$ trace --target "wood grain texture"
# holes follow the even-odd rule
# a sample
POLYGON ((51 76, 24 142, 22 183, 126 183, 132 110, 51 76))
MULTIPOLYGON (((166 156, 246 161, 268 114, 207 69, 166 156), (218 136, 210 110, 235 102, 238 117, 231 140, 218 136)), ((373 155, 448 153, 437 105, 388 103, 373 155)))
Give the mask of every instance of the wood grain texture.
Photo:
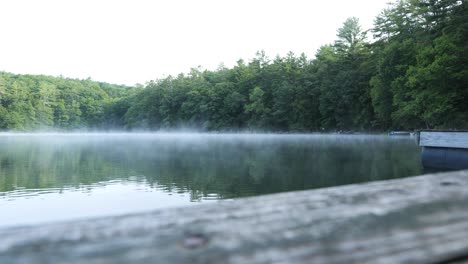
POLYGON ((419 134, 419 145, 429 147, 437 147, 458 148, 468 148, 468 132, 438 132, 421 131, 419 134))
POLYGON ((36 227, 23 227, 0 230, 0 263, 17 264, 40 263, 85 263, 89 264, 152 263, 344 263, 464 263, 468 252, 468 171, 462 171, 363 184, 306 191, 276 194, 196 206, 156 211, 148 213, 45 225, 36 227))

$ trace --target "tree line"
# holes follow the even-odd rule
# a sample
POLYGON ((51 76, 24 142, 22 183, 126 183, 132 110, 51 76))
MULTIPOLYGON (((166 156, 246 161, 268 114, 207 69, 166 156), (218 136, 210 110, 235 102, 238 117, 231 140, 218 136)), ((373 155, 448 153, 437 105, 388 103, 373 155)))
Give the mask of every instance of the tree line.
POLYGON ((373 29, 369 32, 362 30, 357 18, 348 18, 337 32, 336 42, 320 47, 313 59, 291 53, 283 57, 270 58, 263 52, 258 52, 255 58, 247 62, 240 59, 232 69, 221 66, 215 71, 193 69, 187 74, 181 74, 149 82, 145 87, 126 87, 84 80, 77 80, 40 76, 0 74, 0 129, 30 129, 46 127, 70 129, 83 127, 125 129, 150 129, 193 128, 211 130, 239 130, 248 129, 278 131, 328 131, 347 130, 368 131, 373 130, 434 128, 441 129, 468 129, 468 44, 468 17, 465 0, 402 0, 391 4, 376 17, 373 29), (367 38, 370 33, 374 36, 372 42, 367 38))
POLYGON ((0 130, 21 130, 26 131, 37 130, 60 129, 102 128, 107 116, 112 116, 108 112, 111 105, 120 98, 135 93, 137 89, 120 85, 116 85, 88 80, 83 80, 37 75, 22 75, 0 72, 0 130))

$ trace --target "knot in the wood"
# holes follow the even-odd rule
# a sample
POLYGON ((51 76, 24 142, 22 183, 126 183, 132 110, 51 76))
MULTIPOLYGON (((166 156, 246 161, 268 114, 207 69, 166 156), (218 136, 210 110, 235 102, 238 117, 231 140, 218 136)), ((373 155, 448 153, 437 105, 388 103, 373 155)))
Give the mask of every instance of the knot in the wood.
POLYGON ((182 245, 184 248, 191 249, 195 249, 203 246, 207 244, 208 243, 208 239, 205 235, 201 234, 197 234, 189 233, 190 234, 186 234, 183 241, 182 240, 182 245))
POLYGON ((450 186, 459 185, 459 183, 454 181, 443 181, 439 184, 442 186, 450 186))

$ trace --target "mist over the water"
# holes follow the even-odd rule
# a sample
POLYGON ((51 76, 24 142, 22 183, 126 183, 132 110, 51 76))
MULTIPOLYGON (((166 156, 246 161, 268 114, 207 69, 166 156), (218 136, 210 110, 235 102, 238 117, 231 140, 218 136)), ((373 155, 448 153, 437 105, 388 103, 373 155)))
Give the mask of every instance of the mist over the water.
POLYGON ((2 215, 0 226, 16 225, 145 211, 160 208, 181 206, 218 200, 296 190, 300 190, 403 177, 421 174, 419 148, 411 138, 396 138, 374 135, 273 134, 237 133, 225 134, 209 133, 173 132, 107 133, 102 132, 86 133, 0 133, 0 208, 2 215))

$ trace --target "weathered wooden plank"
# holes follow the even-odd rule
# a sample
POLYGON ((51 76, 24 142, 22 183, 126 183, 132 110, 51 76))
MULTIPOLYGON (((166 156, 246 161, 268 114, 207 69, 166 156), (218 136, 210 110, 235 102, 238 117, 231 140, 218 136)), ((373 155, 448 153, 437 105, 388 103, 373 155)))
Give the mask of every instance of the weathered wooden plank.
POLYGON ((148 213, 54 224, 36 227, 25 227, 9 229, 0 229, 0 263, 20 264, 27 263, 185 263, 359 263, 464 263, 468 254, 468 171, 462 171, 403 179, 307 191, 284 193, 197 206, 163 210, 148 213))
POLYGON ((420 131, 419 134, 419 145, 429 147, 437 147, 458 148, 468 148, 468 132, 446 132, 424 131, 420 131))

